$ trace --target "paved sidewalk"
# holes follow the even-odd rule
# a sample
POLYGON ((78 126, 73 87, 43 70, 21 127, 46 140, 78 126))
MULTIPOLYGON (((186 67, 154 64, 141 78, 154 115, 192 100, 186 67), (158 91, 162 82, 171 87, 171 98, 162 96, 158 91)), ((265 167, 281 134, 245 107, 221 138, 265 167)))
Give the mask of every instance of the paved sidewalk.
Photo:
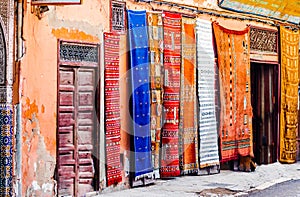
MULTIPOLYGON (((300 162, 293 164, 282 164, 278 163, 257 166, 256 170, 253 172, 238 172, 227 170, 221 170, 220 174, 200 176, 184 176, 166 180, 158 180, 152 185, 113 192, 105 191, 97 196, 120 196, 125 197, 162 196, 176 197, 193 196, 199 196, 200 191, 207 191, 214 188, 220 188, 236 191, 230 196, 247 196, 247 193, 253 190, 258 190, 265 189, 277 183, 278 183, 290 180, 300 179, 300 162)), ((215 197, 219 195, 211 195, 215 197)))

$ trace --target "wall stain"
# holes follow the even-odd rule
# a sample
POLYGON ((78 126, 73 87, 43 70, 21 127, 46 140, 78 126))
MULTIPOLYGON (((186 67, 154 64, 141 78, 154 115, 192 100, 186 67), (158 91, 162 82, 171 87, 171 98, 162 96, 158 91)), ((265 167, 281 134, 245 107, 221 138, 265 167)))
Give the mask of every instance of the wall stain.
MULTIPOLYGON (((29 186, 23 189, 23 194, 27 194, 24 196, 53 196, 56 192, 56 182, 54 179, 56 161, 54 156, 52 156, 48 150, 46 145, 44 136, 40 133, 40 124, 38 116, 39 108, 35 100, 32 103, 28 97, 23 107, 24 111, 23 112, 24 132, 23 130, 23 163, 28 164, 22 166, 23 174, 28 178, 25 180, 23 180, 24 185, 29 186)), ((42 114, 45 108, 42 104, 42 114)))
POLYGON ((85 33, 85 32, 77 30, 70 30, 63 27, 62 28, 56 29, 52 29, 52 34, 56 37, 60 39, 82 41, 88 42, 99 43, 100 41, 98 37, 90 35, 85 33))
POLYGON ((44 113, 45 111, 45 107, 42 103, 41 109, 41 113, 44 113))
POLYGON ((36 114, 37 116, 38 112, 38 107, 35 100, 31 103, 30 104, 30 100, 28 97, 26 100, 26 103, 24 107, 22 108, 24 109, 23 112, 23 118, 31 119, 32 118, 32 114, 36 114))

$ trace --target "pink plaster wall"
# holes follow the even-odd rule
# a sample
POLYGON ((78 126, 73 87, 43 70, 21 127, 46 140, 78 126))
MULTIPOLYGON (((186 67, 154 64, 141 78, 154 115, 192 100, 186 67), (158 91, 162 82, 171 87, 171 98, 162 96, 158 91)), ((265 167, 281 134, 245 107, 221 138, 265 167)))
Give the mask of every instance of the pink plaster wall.
POLYGON ((20 77, 21 81, 20 85, 21 91, 23 134, 23 164, 22 162, 23 185, 22 192, 23 196, 54 196, 56 192, 56 183, 54 177, 56 161, 56 127, 57 87, 57 40, 60 39, 74 41, 96 43, 100 43, 103 30, 107 30, 109 13, 108 0, 90 0, 83 1, 82 5, 54 6, 48 6, 50 10, 43 14, 41 19, 31 12, 34 7, 30 7, 30 1, 24 5, 24 18, 23 37, 25 41, 25 54, 21 62, 21 72, 20 77))

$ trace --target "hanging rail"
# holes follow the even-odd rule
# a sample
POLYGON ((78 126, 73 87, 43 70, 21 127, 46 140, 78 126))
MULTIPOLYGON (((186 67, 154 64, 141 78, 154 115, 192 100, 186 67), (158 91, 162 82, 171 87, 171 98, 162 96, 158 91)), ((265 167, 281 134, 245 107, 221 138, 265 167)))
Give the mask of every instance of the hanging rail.
POLYGON ((300 28, 300 23, 299 25, 293 24, 291 25, 289 22, 283 20, 270 18, 271 17, 265 17, 269 20, 272 20, 273 22, 268 21, 256 18, 248 17, 234 16, 226 14, 222 14, 214 11, 208 11, 204 10, 194 7, 181 5, 176 3, 169 2, 157 0, 136 0, 136 2, 150 3, 154 3, 158 5, 165 5, 179 9, 190 11, 194 13, 201 14, 206 14, 212 16, 221 17, 230 19, 245 20, 258 22, 278 27, 281 24, 286 24, 286 26, 284 27, 295 30, 300 28))

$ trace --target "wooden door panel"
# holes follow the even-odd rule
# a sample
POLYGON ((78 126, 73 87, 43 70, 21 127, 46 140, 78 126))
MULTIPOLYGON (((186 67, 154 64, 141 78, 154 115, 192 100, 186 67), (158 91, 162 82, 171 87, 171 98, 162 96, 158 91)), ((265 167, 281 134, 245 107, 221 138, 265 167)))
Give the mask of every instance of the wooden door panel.
POLYGON ((80 68, 78 71, 78 93, 79 97, 78 108, 78 134, 81 138, 78 138, 78 150, 80 155, 85 153, 86 157, 84 158, 79 158, 79 185, 83 191, 89 187, 93 180, 94 165, 92 157, 93 153, 93 132, 95 129, 95 105, 94 107, 95 99, 95 90, 96 86, 95 81, 95 69, 80 68))
MULTIPOLYGON (((59 158, 59 163, 60 167, 59 171, 60 170, 65 167, 62 165, 73 165, 77 162, 75 162, 74 153, 74 148, 70 147, 66 148, 60 148, 59 152, 58 150, 59 158)), ((74 170, 76 170, 75 167, 74 170)))
POLYGON ((64 68, 66 69, 61 69, 59 75, 60 73, 59 78, 60 79, 59 84, 61 86, 65 85, 70 86, 68 85, 73 85, 74 88, 74 79, 75 77, 74 70, 69 68, 64 68))
POLYGON ((94 85, 95 83, 95 69, 89 69, 81 68, 83 69, 79 69, 77 75, 78 73, 78 85, 79 91, 82 90, 89 90, 93 91, 95 87, 94 85))
POLYGON ((59 114, 59 126, 70 126, 74 124, 75 123, 74 118, 74 113, 72 112, 62 112, 60 113, 59 114))
POLYGON ((92 120, 94 113, 92 111, 89 111, 85 112, 78 112, 78 124, 81 125, 92 125, 93 123, 93 118, 92 120))
POLYGON ((75 182, 74 178, 69 178, 63 177, 60 179, 59 194, 61 196, 75 196, 75 190, 74 186, 75 186, 74 182, 75 182))
MULTIPOLYGON (((71 107, 71 109, 75 108, 74 107, 74 92, 65 92, 67 91, 63 92, 61 91, 59 94, 59 104, 60 108, 69 107, 71 107)), ((70 110, 72 111, 74 110, 70 110)))
POLYGON ((57 158, 58 168, 58 196, 83 196, 88 192, 93 191, 99 187, 95 184, 95 180, 98 176, 99 172, 97 161, 99 150, 96 149, 98 140, 98 126, 96 112, 99 108, 95 99, 100 97, 96 93, 96 83, 98 80, 98 66, 99 62, 97 54, 99 49, 97 45, 86 45, 82 46, 81 44, 69 43, 61 41, 59 47, 61 58, 59 55, 58 86, 58 101, 57 105, 58 113, 57 117, 58 121, 58 127, 57 131, 58 141, 58 154, 57 158), (86 57, 80 62, 73 55, 74 53, 84 55, 91 53, 95 54, 95 59, 86 57))
POLYGON ((63 132, 65 133, 60 133, 59 136, 60 136, 59 141, 59 147, 68 146, 72 145, 72 147, 74 143, 74 139, 73 132, 63 132))
POLYGON ((92 144, 92 133, 88 131, 78 131, 78 136, 80 136, 78 139, 78 144, 79 146, 82 145, 92 144))
POLYGON ((94 99, 93 96, 94 96, 92 91, 88 91, 84 92, 82 90, 79 94, 79 110, 82 111, 93 111, 94 109, 93 103, 94 99))
POLYGON ((75 89, 74 85, 75 81, 75 73, 74 69, 70 68, 62 68, 59 72, 59 91, 68 91, 73 92, 75 89))

